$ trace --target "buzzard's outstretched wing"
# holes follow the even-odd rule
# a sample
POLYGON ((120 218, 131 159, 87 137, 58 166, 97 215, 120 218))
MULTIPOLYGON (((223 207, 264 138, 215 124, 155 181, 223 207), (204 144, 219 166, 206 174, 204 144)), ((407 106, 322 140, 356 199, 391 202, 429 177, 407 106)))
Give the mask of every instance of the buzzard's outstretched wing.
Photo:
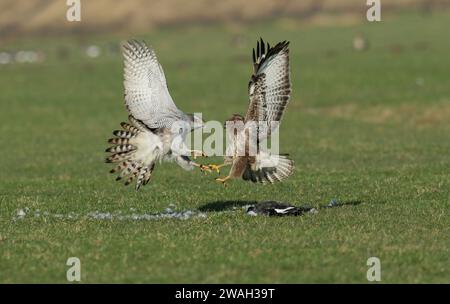
POLYGON ((289 63, 289 42, 284 41, 279 43, 272 47, 268 44, 266 46, 262 39, 257 44, 256 53, 254 48, 253 53, 254 72, 249 83, 249 92, 250 104, 244 121, 256 121, 263 124, 259 130, 259 139, 264 138, 270 135, 270 122, 280 122, 284 111, 289 101, 291 90, 289 63))
POLYGON ((147 127, 152 128, 170 127, 173 121, 180 119, 185 114, 177 108, 170 95, 168 90, 164 73, 162 68, 158 61, 154 51, 143 42, 133 40, 126 43, 123 47, 125 100, 126 108, 133 117, 143 122, 147 127))

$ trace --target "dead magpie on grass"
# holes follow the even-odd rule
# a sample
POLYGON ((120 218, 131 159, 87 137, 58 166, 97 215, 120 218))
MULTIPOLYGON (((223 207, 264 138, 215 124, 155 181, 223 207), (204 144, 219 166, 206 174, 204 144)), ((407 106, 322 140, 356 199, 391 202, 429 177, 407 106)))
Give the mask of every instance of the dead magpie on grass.
MULTIPOLYGON (((284 202, 270 201, 264 201, 248 207, 246 211, 248 215, 257 216, 257 215, 280 216, 285 216, 289 215, 294 216, 298 216, 308 212, 313 213, 318 212, 316 208, 307 206, 296 206, 284 202)), ((322 208, 328 208, 337 206, 340 204, 334 199, 332 199, 327 206, 322 206, 322 208)))
POLYGON ((309 207, 297 207, 290 204, 281 202, 273 201, 264 201, 256 204, 247 208, 247 214, 255 216, 260 215, 279 216, 292 215, 297 216, 310 211, 315 208, 309 207))

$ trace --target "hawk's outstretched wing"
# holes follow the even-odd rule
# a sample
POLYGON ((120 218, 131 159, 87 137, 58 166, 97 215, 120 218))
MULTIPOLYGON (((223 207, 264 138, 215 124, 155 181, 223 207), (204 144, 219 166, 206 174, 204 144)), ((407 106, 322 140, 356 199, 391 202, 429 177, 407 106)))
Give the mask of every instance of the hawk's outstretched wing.
POLYGON ((260 151, 255 158, 256 162, 252 165, 248 165, 242 176, 244 180, 249 180, 253 182, 268 183, 266 182, 272 183, 284 180, 285 179, 292 175, 294 168, 294 162, 286 155, 273 155, 265 151, 260 151))
POLYGON ((182 111, 177 108, 169 93, 166 82, 165 76, 162 68, 157 59, 155 52, 143 42, 133 40, 126 43, 123 47, 125 100, 126 108, 133 117, 143 122, 147 127, 152 128, 170 127, 173 121, 180 119, 184 115, 182 111))
POLYGON ((280 122, 284 111, 289 101, 291 90, 289 63, 289 42, 284 41, 279 43, 272 47, 268 44, 266 46, 262 39, 257 43, 256 54, 253 48, 253 54, 254 72, 249 83, 249 94, 250 102, 245 121, 251 121, 264 122, 259 131, 260 139, 264 138, 270 135, 270 122, 280 122))

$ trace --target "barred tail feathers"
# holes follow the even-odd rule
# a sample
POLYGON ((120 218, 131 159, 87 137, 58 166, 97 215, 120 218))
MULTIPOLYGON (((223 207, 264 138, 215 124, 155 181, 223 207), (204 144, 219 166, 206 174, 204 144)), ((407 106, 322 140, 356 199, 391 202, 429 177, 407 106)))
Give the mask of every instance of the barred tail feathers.
POLYGON ((294 167, 294 162, 286 155, 272 155, 266 152, 260 152, 256 157, 256 162, 253 166, 249 165, 245 171, 244 170, 243 179, 247 181, 251 181, 255 183, 273 183, 281 181, 289 177, 293 173, 294 167))
POLYGON ((139 121, 130 116, 129 119, 131 124, 124 122, 120 124, 123 129, 113 131, 114 138, 109 139, 108 143, 113 145, 104 151, 111 154, 104 160, 108 163, 117 163, 116 167, 109 171, 113 174, 118 173, 116 180, 124 180, 124 184, 128 185, 136 179, 136 191, 143 185, 147 185, 152 175, 154 169, 157 156, 157 151, 159 148, 159 138, 148 129, 139 121))

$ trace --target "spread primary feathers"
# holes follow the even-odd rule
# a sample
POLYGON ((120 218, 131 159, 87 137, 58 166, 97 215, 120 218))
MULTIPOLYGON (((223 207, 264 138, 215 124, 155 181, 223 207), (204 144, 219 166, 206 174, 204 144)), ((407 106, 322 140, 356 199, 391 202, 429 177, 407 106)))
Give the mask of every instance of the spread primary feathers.
POLYGON ((157 59, 154 51, 143 42, 133 40, 128 42, 123 46, 124 68, 124 78, 125 104, 129 114, 129 123, 121 123, 123 130, 117 130, 112 133, 115 137, 107 141, 113 145, 105 151, 112 154, 106 158, 106 162, 118 164, 110 173, 119 173, 117 180, 124 179, 126 186, 136 179, 136 190, 148 183, 157 162, 168 161, 174 161, 184 169, 191 170, 196 164, 186 154, 173 150, 171 145, 175 136, 181 136, 183 140, 194 127, 203 127, 203 121, 194 115, 188 115, 179 110, 169 94, 163 70, 157 59), (182 128, 173 133, 171 127, 176 122, 181 124, 182 128))

